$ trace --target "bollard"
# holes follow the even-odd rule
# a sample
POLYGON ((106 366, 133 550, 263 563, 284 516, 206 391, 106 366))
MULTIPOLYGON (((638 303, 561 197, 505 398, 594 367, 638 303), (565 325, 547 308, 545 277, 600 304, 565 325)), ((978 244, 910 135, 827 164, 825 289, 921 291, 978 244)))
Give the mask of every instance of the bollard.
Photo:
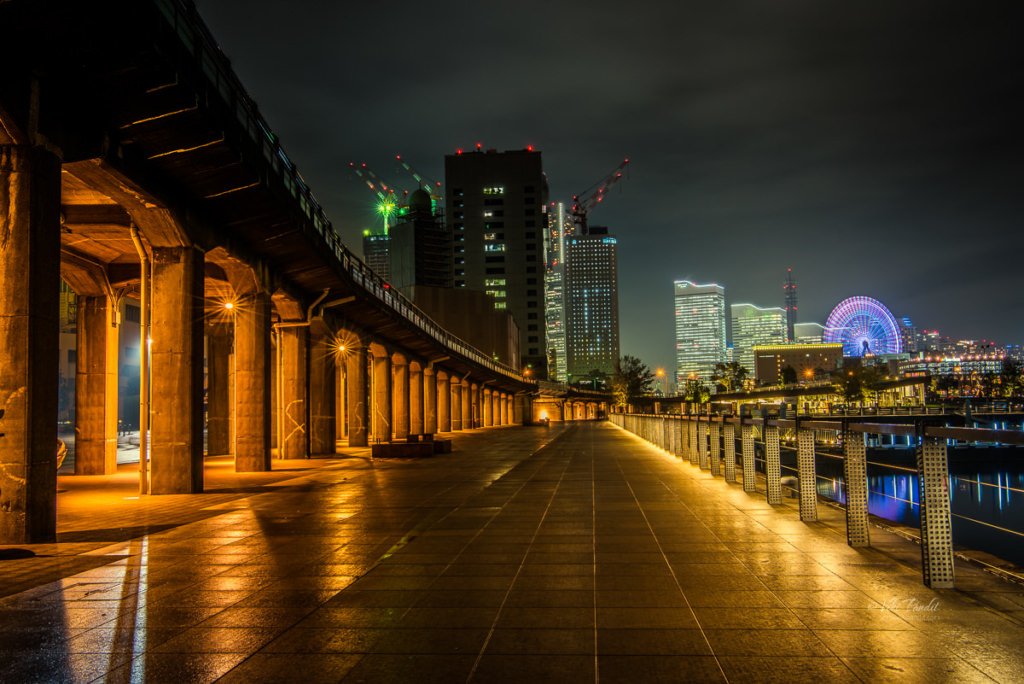
POLYGON ((743 424, 741 427, 741 439, 743 478, 743 489, 747 492, 756 492, 756 468, 753 429, 753 425, 743 424))
POLYGON ((844 436, 844 477, 846 485, 846 515, 848 544, 852 547, 865 547, 870 545, 868 506, 868 486, 866 470, 866 435, 862 433, 848 432, 844 436))
POLYGON ((931 588, 954 588, 954 564, 948 480, 948 468, 947 451, 945 443, 932 438, 925 438, 917 451, 917 462, 920 493, 920 516, 923 580, 925 585, 931 588))
POLYGON ((800 519, 805 522, 818 521, 817 502, 817 485, 815 455, 815 432, 810 429, 802 429, 797 427, 797 452, 798 484, 800 519))
POLYGON ((724 475, 726 482, 732 483, 736 483, 736 469, 735 426, 729 422, 724 425, 724 448, 725 456, 724 475))
POLYGON ((767 503, 774 505, 781 504, 781 485, 780 447, 779 428, 775 426, 770 426, 766 424, 763 429, 766 448, 766 473, 767 503))
POLYGON ((708 423, 698 420, 697 427, 698 455, 700 468, 703 470, 709 469, 708 438, 708 423))
POLYGON ((713 476, 719 475, 721 470, 721 435, 720 424, 716 422, 710 423, 709 427, 711 444, 710 445, 710 469, 713 476))

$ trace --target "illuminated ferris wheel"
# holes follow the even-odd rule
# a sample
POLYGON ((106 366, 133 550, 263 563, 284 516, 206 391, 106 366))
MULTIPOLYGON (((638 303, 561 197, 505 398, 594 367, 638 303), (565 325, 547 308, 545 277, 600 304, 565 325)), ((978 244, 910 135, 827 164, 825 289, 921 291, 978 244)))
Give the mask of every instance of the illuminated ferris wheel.
POLYGON ((870 297, 856 296, 844 300, 837 305, 829 315, 824 327, 824 341, 831 343, 843 343, 843 356, 863 356, 867 354, 899 354, 902 350, 902 341, 897 320, 884 304, 870 297))

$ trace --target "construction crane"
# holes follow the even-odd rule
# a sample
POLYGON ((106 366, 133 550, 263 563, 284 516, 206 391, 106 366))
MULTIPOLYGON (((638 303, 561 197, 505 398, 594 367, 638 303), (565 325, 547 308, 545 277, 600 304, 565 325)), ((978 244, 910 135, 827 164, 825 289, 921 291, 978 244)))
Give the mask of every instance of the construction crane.
POLYGON ((394 187, 387 184, 364 163, 350 162, 348 165, 355 175, 362 180, 378 199, 377 212, 382 218, 385 235, 389 232, 391 220, 399 211, 408 193, 404 191, 397 191, 394 187))
POLYGON ((622 179, 630 161, 627 157, 615 169, 582 193, 573 196, 571 212, 574 221, 581 235, 588 235, 588 226, 587 222, 589 211, 604 201, 608 190, 622 179))
POLYGON ((425 191, 430 195, 432 200, 436 203, 443 200, 442 187, 442 183, 438 181, 433 181, 420 174, 405 161, 400 154, 396 154, 396 160, 402 167, 407 172, 415 179, 419 187, 425 191))

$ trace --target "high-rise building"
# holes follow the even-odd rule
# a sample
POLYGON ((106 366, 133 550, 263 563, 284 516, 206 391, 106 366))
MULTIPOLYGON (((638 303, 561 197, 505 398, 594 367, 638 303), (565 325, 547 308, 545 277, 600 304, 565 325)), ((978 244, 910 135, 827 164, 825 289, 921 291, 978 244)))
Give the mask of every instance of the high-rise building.
POLYGON ((560 382, 567 382, 566 347, 566 331, 564 285, 564 268, 565 240, 574 233, 574 224, 567 214, 563 203, 553 203, 548 206, 547 219, 547 230, 545 234, 545 318, 548 378, 560 382))
POLYGON ((570 382, 586 378, 595 370, 610 376, 614 373, 620 350, 617 281, 617 239, 604 227, 591 226, 587 235, 574 235, 565 239, 564 283, 565 293, 566 345, 567 374, 570 382))
POLYGON ((496 309, 510 311, 520 329, 522 364, 533 368, 539 377, 546 377, 547 345, 545 341, 543 240, 547 225, 545 210, 548 192, 540 152, 529 149, 500 152, 492 149, 484 151, 478 147, 475 151, 447 155, 445 161, 446 207, 448 225, 452 228, 454 245, 453 265, 455 286, 485 291, 494 298, 496 309))
POLYGON ((797 320, 797 286, 792 276, 792 268, 787 268, 787 274, 786 281, 783 287, 785 296, 786 333, 786 337, 785 341, 790 342, 795 341, 795 327, 797 320))
POLYGON ((697 284, 687 280, 681 280, 674 283, 675 303, 675 330, 676 376, 678 386, 682 387, 690 377, 710 383, 716 364, 726 362, 726 326, 724 288, 716 284, 697 284))
POLYGON ((373 272, 386 281, 390 281, 390 255, 389 250, 390 238, 388 234, 383 232, 375 233, 365 230, 363 234, 363 247, 364 261, 373 272))
POLYGON ((824 325, 812 322, 805 322, 803 323, 796 323, 794 327, 794 339, 791 341, 796 344, 818 344, 822 342, 824 334, 824 325))
POLYGON ((410 298, 413 286, 426 286, 440 288, 453 288, 452 242, 450 232, 446 227, 441 216, 435 213, 429 193, 419 188, 410 195, 408 208, 398 223, 390 230, 388 247, 389 269, 389 280, 393 286, 410 298))
POLYGON ((748 370, 751 376, 754 370, 754 356, 753 349, 755 345, 770 345, 781 344, 787 341, 787 311, 779 307, 762 308, 748 303, 731 304, 731 315, 733 350, 733 360, 748 370))

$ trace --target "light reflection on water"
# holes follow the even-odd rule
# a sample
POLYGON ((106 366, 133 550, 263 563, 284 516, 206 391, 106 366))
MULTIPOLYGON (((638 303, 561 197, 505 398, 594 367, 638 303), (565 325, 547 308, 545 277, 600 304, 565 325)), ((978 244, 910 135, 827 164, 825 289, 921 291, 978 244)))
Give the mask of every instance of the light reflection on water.
MULTIPOLYGON (((974 465, 951 463, 949 481, 954 543, 989 553, 1019 565, 1024 565, 1024 538, 1018 533, 1024 533, 1024 494, 1018 491, 1024 489, 1024 468, 1005 461, 974 465)), ((917 474, 897 471, 885 466, 868 464, 869 511, 876 516, 912 527, 919 527, 919 487, 917 474)), ((841 462, 828 458, 818 458, 818 491, 820 495, 845 505, 846 493, 841 462)))

